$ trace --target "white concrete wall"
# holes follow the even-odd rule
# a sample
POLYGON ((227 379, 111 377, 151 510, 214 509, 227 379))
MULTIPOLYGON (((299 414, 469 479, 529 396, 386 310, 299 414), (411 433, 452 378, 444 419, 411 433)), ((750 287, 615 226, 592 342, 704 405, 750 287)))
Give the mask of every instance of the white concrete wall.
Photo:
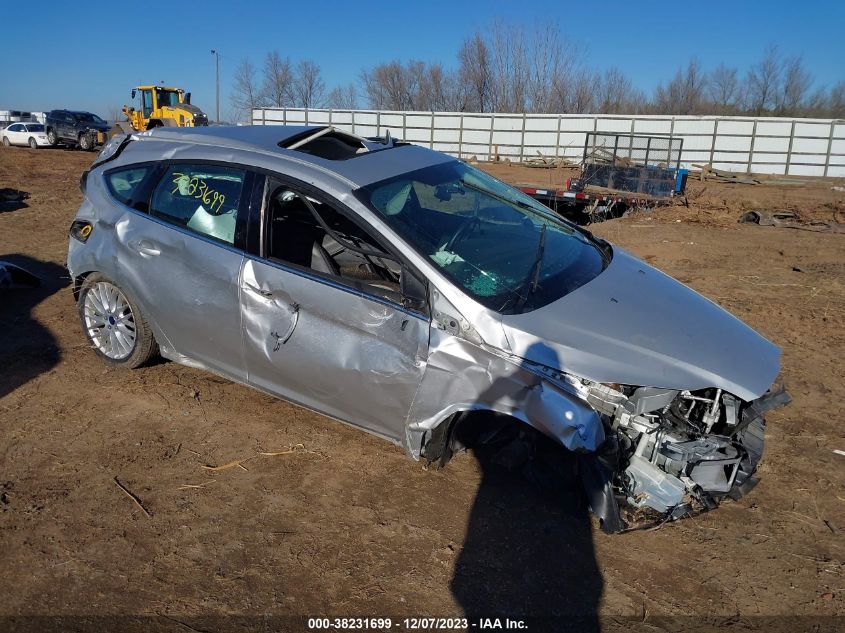
POLYGON ((331 125, 362 136, 379 136, 388 131, 395 137, 460 157, 476 156, 479 160, 487 160, 495 153, 516 160, 538 156, 538 150, 545 157, 559 156, 581 161, 587 131, 631 133, 645 135, 669 135, 683 139, 682 166, 690 168, 693 163, 712 163, 713 167, 730 171, 792 175, 845 177, 845 120, 695 116, 492 114, 470 113, 370 111, 366 110, 284 109, 266 108, 253 111, 253 124, 331 125))

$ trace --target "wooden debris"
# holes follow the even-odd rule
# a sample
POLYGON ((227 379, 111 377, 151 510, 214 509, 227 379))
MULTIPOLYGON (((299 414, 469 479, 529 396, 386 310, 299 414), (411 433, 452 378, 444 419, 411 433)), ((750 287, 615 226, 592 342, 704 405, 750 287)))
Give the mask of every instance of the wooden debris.
POLYGON ((308 452, 302 443, 291 446, 285 450, 274 452, 260 452, 245 458, 233 461, 217 466, 203 465, 202 468, 210 472, 219 472, 238 467, 245 471, 248 471, 242 464, 258 456, 278 456, 294 454, 295 453, 308 452))
POLYGON ((135 503, 148 518, 151 518, 151 514, 145 507, 139 497, 132 492, 126 487, 118 480, 116 475, 113 480, 118 487, 135 503))
POLYGON ((306 452, 304 444, 299 444, 293 445, 288 449, 282 451, 274 452, 259 452, 258 455, 265 456, 278 456, 291 454, 299 452, 306 452))
POLYGON ((548 169, 560 167, 579 167, 580 165, 564 157, 545 157, 539 150, 537 151, 538 157, 534 158, 534 157, 523 160, 522 165, 533 168, 544 168, 548 169))
POLYGON ((761 184, 761 180, 742 174, 716 169, 709 164, 693 164, 692 166, 700 170, 699 177, 701 181, 708 180, 731 184, 749 184, 754 185, 761 184))
POLYGON ((176 488, 176 490, 195 489, 202 489, 207 485, 215 482, 218 480, 212 479, 200 484, 185 484, 176 488))
POLYGON ((232 468, 239 467, 244 470, 247 470, 242 464, 247 461, 254 458, 256 456, 255 455, 242 459, 233 461, 219 466, 215 466, 203 465, 202 468, 211 472, 218 472, 227 470, 232 468))

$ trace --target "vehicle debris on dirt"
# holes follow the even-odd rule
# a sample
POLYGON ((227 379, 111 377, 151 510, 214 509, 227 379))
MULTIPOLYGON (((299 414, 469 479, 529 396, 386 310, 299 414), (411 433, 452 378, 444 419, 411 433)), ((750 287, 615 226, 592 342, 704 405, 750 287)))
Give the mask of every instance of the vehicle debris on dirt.
POLYGON ((754 209, 746 212, 737 221, 742 224, 756 224, 762 226, 769 226, 819 232, 845 233, 845 224, 832 221, 817 219, 804 220, 798 212, 787 210, 754 209))

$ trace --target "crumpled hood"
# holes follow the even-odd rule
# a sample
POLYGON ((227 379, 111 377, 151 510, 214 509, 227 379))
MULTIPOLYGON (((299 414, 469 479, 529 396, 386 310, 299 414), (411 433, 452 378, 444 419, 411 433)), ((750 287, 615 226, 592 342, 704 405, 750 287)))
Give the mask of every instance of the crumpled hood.
POLYGON ((503 317, 502 324, 513 353, 531 361, 561 370, 593 381, 689 390, 714 387, 721 388, 745 400, 753 400, 766 392, 779 372, 780 349, 729 313, 682 284, 614 246, 614 257, 604 272, 590 282, 557 301, 528 313, 503 317))

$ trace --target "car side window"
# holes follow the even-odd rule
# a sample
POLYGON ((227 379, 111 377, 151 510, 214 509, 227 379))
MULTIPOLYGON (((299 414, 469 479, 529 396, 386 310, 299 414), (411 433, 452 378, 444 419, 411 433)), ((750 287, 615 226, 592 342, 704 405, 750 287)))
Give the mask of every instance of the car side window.
POLYGON ((264 203, 266 228, 265 233, 266 240, 265 251, 268 258, 320 273, 359 289, 401 303, 400 284, 401 266, 365 229, 329 205, 270 178, 264 203))
POLYGON ((150 214, 170 223, 231 245, 235 244, 238 210, 243 190, 246 174, 243 170, 211 165, 171 164, 154 191, 150 208, 150 214))
POLYGON ((123 204, 140 211, 147 212, 147 196, 144 192, 144 183, 154 168, 153 164, 116 169, 105 173, 105 179, 108 189, 112 196, 123 204))

